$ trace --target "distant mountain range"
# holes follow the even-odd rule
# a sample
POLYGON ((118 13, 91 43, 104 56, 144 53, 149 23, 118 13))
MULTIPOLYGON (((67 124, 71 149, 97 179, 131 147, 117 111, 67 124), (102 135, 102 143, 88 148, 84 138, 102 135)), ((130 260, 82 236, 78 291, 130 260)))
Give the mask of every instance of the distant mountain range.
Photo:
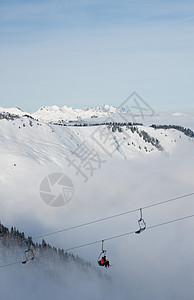
POLYGON ((74 121, 81 121, 91 119, 102 118, 106 118, 115 114, 118 114, 119 110, 116 108, 112 106, 104 105, 98 107, 88 108, 78 109, 71 107, 64 106, 60 108, 58 106, 54 105, 52 106, 46 106, 42 107, 37 111, 33 113, 23 112, 21 109, 17 108, 0 108, 1 113, 2 112, 8 112, 15 115, 24 116, 25 114, 29 115, 35 119, 36 119, 40 121, 52 122, 50 121, 56 122, 60 120, 67 121, 65 122, 74 121))
POLYGON ((125 105, 118 108, 111 106, 107 105, 103 105, 96 107, 80 108, 76 108, 65 106, 60 108, 55 105, 51 106, 45 106, 41 107, 38 111, 31 113, 22 111, 21 109, 16 107, 10 108, 4 108, 0 107, 0 113, 8 113, 12 115, 23 116, 29 116, 34 119, 41 122, 52 123, 65 123, 69 124, 76 123, 81 124, 85 123, 90 124, 97 124, 114 122, 123 123, 123 122, 142 123, 146 125, 157 124, 168 124, 179 125, 193 129, 194 129, 194 112, 167 112, 157 113, 147 107, 141 108, 131 106, 131 108, 125 105))

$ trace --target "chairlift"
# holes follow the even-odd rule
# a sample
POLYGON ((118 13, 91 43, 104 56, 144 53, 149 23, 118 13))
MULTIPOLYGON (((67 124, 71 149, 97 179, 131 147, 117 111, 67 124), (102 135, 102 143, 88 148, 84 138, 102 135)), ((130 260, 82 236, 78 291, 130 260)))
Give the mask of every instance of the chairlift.
POLYGON ((101 261, 102 257, 106 256, 106 249, 105 251, 103 247, 104 245, 104 240, 102 240, 102 249, 101 253, 100 253, 98 258, 97 261, 100 267, 101 265, 102 267, 101 261))
POLYGON ((26 260, 21 263, 24 264, 25 264, 33 260, 34 260, 34 253, 32 248, 27 249, 29 250, 25 250, 25 256, 26 260))
POLYGON ((142 216, 142 209, 140 209, 140 219, 138 220, 139 230, 135 231, 136 234, 139 234, 146 229, 146 224, 142 216))

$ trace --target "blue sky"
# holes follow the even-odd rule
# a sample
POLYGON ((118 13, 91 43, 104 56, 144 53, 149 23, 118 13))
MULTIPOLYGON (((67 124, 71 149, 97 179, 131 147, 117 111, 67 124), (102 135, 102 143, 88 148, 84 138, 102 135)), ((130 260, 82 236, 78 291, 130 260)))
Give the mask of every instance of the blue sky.
POLYGON ((102 104, 106 104, 118 106, 124 100, 135 90, 156 110, 176 109, 177 110, 194 108, 194 69, 194 1, 163 1, 97 0, 58 0, 54 1, 34 0, 23 1, 19 0, 0 0, 0 106, 7 107, 17 106, 29 112, 35 111, 41 106, 56 104, 60 106, 66 105, 75 107, 96 106, 102 104))

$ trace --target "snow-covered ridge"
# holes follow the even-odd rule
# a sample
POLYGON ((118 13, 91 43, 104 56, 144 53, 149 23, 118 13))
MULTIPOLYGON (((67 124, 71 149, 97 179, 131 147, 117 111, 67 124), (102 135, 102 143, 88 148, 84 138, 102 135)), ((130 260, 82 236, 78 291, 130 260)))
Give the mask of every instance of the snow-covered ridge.
POLYGON ((79 151, 83 145, 91 151, 95 150, 99 155, 108 158, 114 155, 126 159, 130 159, 136 157, 151 155, 153 154, 158 155, 162 152, 171 153, 177 144, 189 139, 191 135, 187 136, 181 130, 171 127, 152 127, 141 125, 122 125, 116 124, 112 125, 74 126, 61 126, 53 124, 43 123, 29 117, 18 117, 13 119, 9 116, 0 120, 1 129, 0 148, 4 158, 2 161, 2 167, 6 161, 10 163, 10 159, 6 159, 9 152, 12 153, 13 149, 20 157, 20 152, 28 159, 33 157, 33 161, 39 162, 41 165, 47 163, 51 162, 51 156, 55 162, 64 165, 67 157, 69 156, 77 158, 77 149, 79 151))
POLYGON ((3 113, 9 113, 15 115, 23 116, 25 114, 20 108, 14 107, 10 108, 6 108, 0 107, 0 112, 3 113))
POLYGON ((116 107, 107 105, 103 105, 96 107, 80 108, 76 108, 65 106, 61 107, 61 108, 56 105, 46 106, 41 107, 38 111, 31 113, 25 112, 18 108, 4 108, 0 107, 0 113, 8 113, 12 115, 16 115, 21 117, 26 115, 41 122, 52 123, 65 123, 69 124, 76 123, 81 124, 85 123, 90 124, 99 124, 111 122, 133 122, 142 123, 146 125, 150 125, 154 124, 161 125, 179 125, 194 130, 194 111, 184 112, 172 112, 164 113, 166 112, 152 114, 148 112, 146 115, 142 115, 137 109, 132 112, 134 113, 129 112, 127 107, 116 108, 116 107))
POLYGON ((76 108, 64 106, 60 108, 58 106, 54 105, 55 106, 48 106, 42 107, 36 112, 31 114, 33 118, 40 120, 38 121, 54 122, 63 121, 67 122, 71 121, 82 122, 86 121, 93 122, 97 119, 104 120, 104 119, 117 114, 117 116, 119 112, 118 109, 112 106, 106 105, 102 105, 98 107, 83 108, 83 109, 76 108))
POLYGON ((33 113, 23 112, 21 109, 17 108, 4 108, 0 107, 0 112, 7 112, 11 114, 22 116, 26 115, 27 114, 40 121, 51 122, 56 122, 60 120, 66 121, 67 122, 72 121, 83 120, 107 117, 113 114, 114 114, 118 113, 118 109, 112 106, 106 105, 102 105, 98 107, 92 107, 88 108, 78 109, 71 107, 64 106, 60 108, 58 106, 54 105, 52 106, 44 106, 42 107, 37 111, 33 113))

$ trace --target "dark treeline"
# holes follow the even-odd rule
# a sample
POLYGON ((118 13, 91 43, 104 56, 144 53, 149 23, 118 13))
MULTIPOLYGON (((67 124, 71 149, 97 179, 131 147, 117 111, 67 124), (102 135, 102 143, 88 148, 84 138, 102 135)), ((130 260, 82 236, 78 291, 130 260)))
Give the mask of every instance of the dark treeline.
POLYGON ((135 126, 131 126, 130 129, 132 133, 135 133, 136 132, 140 137, 141 138, 147 143, 149 143, 153 146, 157 148, 159 151, 163 151, 164 149, 161 145, 159 140, 158 139, 151 136, 145 131, 144 130, 140 130, 139 128, 135 126))
POLYGON ((11 227, 10 231, 7 227, 6 227, 0 223, 0 241, 1 255, 5 254, 7 260, 9 260, 9 254, 10 256, 10 260, 16 259, 16 260, 20 257, 24 257, 25 250, 33 249, 34 254, 35 258, 33 262, 40 264, 44 257, 51 261, 56 260, 61 263, 65 263, 74 261, 76 264, 80 265, 85 268, 91 267, 90 263, 86 262, 78 256, 66 252, 62 249, 56 248, 49 245, 43 238, 41 243, 34 243, 31 236, 25 237, 24 232, 19 232, 15 227, 11 227))
POLYGON ((19 119, 23 117, 29 118, 29 119, 37 121, 35 120, 37 119, 35 119, 31 116, 27 114, 26 114, 21 117, 19 115, 13 114, 6 112, 0 112, 0 120, 5 119, 9 121, 9 120, 13 120, 12 121, 16 119, 19 119))
POLYGON ((183 126, 173 125, 157 125, 153 124, 149 127, 153 127, 155 129, 163 129, 165 130, 170 129, 174 129, 184 133, 185 135, 190 137, 192 138, 194 137, 194 133, 191 129, 182 127, 183 126))
POLYGON ((3 119, 5 119, 9 121, 9 120, 13 120, 21 118, 17 115, 8 113, 9 112, 0 112, 0 120, 3 119))
MULTIPOLYGON (((121 126, 122 127, 126 126, 126 127, 131 129, 131 131, 135 131, 138 133, 137 129, 134 129, 134 126, 143 126, 143 124, 142 123, 122 122, 103 122, 89 123, 82 121, 75 121, 71 120, 67 122, 63 120, 60 120, 56 122, 49 122, 49 124, 61 126, 84 127, 95 126, 99 126, 104 125, 109 127, 107 128, 111 128, 113 132, 119 131, 117 132, 122 132, 121 126)), ((170 129, 174 129, 179 131, 192 138, 194 138, 194 133, 191 129, 182 127, 183 126, 175 125, 159 125, 153 124, 149 127, 151 127, 155 129, 163 129, 165 130, 170 129)), ((37 121, 39 121, 28 115, 24 115, 21 117, 19 115, 11 114, 7 112, 0 112, 0 119, 13 120, 17 119, 24 117, 31 119, 30 124, 31 127, 32 125, 32 120, 37 121)), ((147 140, 147 141, 151 142, 151 140, 144 132, 142 135, 145 141, 147 140)), ((158 145, 158 144, 157 140, 156 142, 153 141, 154 144, 158 145)))
POLYGON ((50 124, 64 126, 82 127, 97 126, 105 125, 106 126, 138 126, 143 126, 143 124, 141 123, 122 122, 110 122, 90 123, 86 123, 79 121, 72 121, 66 122, 63 120, 61 120, 57 122, 50 122, 50 124))

